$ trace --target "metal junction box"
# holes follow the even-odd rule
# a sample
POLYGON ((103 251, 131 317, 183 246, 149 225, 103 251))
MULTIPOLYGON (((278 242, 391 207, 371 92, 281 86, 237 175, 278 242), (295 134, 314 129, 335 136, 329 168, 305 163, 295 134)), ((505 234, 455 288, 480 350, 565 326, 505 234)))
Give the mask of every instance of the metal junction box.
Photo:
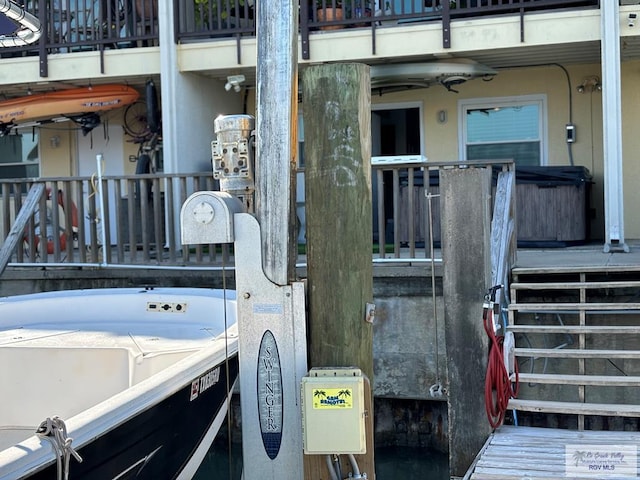
POLYGON ((302 403, 303 445, 305 454, 366 454, 365 410, 364 405, 364 379, 359 368, 313 368, 302 380, 302 403))

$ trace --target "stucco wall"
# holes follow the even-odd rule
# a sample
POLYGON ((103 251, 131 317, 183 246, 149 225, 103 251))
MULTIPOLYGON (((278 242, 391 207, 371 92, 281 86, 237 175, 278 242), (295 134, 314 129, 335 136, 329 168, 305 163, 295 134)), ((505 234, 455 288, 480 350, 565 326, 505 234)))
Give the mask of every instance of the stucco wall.
MULTIPOLYGON (((576 142, 571 146, 574 165, 588 168, 594 179, 590 204, 592 211, 591 240, 604 238, 603 178, 604 174, 602 122, 602 92, 588 89, 583 93, 577 92, 577 87, 586 77, 597 76, 602 79, 599 64, 565 66, 569 76, 569 81, 562 67, 554 65, 501 70, 491 81, 476 79, 455 87, 460 93, 450 92, 438 85, 425 89, 417 89, 372 96, 372 104, 421 101, 423 110, 425 156, 431 161, 456 161, 461 159, 460 133, 461 125, 458 110, 460 101, 467 99, 509 97, 514 98, 525 95, 545 95, 547 107, 547 165, 570 165, 565 126, 571 120, 576 126, 576 142), (445 123, 438 122, 438 111, 445 111, 447 119, 445 123)), ((632 207, 639 202, 640 189, 636 187, 637 179, 640 174, 640 162, 635 161, 636 152, 640 150, 640 137, 635 131, 635 125, 640 124, 640 110, 635 107, 640 100, 640 94, 636 78, 640 69, 640 62, 622 63, 623 131, 625 227, 626 239, 640 239, 640 218, 632 207)))

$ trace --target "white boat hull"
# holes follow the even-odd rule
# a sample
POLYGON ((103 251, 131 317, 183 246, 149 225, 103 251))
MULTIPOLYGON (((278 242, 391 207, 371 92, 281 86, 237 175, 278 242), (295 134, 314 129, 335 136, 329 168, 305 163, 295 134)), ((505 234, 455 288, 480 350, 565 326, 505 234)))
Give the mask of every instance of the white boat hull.
POLYGON ((238 370, 234 299, 225 297, 224 292, 205 289, 107 289, 50 293, 0 299, 0 362, 13 367, 0 372, 4 408, 0 414, 0 479, 35 479, 54 478, 60 468, 50 442, 32 434, 46 417, 58 416, 64 420, 74 449, 84 458, 81 464, 72 458, 68 467, 70 479, 191 478, 203 459, 224 419, 238 370))

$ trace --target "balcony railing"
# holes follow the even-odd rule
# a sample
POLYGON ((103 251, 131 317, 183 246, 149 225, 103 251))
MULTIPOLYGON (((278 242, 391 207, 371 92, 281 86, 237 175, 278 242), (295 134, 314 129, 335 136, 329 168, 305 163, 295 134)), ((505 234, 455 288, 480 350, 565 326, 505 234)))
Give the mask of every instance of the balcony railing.
MULTIPOLYGON (((189 195, 196 191, 216 189, 212 175, 204 172, 192 174, 151 174, 141 175, 10 180, 0 181, 0 237, 3 241, 8 238, 28 192, 36 184, 45 184, 37 207, 20 233, 20 237, 9 264, 40 267, 44 264, 52 266, 85 265, 102 266, 143 265, 147 268, 174 266, 210 267, 226 264, 232 254, 232 247, 228 245, 182 245, 180 241, 179 218, 181 206, 189 195)), ((377 165, 373 167, 373 208, 372 257, 375 263, 412 263, 429 261, 434 247, 439 247, 440 239, 438 168, 458 166, 454 163, 430 164, 407 164, 377 165)), ((513 168, 513 163, 506 161, 491 162, 496 170, 513 168)), ((488 162, 464 162, 467 167, 486 167, 488 162)), ((303 242, 298 249, 302 256, 306 252, 303 242)))
POLYGON ((44 182, 45 188, 36 209, 25 227, 11 261, 18 264, 53 264, 138 265, 173 265, 210 264, 218 262, 228 255, 228 246, 181 246, 179 239, 179 214, 181 205, 192 192, 214 189, 214 181, 210 172, 182 175, 154 174, 119 176, 9 180, 0 182, 0 230, 2 239, 7 238, 22 206, 26 193, 35 184, 44 182))
MULTIPOLYGON (((7 239, 29 191, 35 184, 42 183, 45 187, 36 209, 28 221, 10 261, 10 265, 86 265, 103 266, 126 265, 165 266, 219 266, 228 260, 233 248, 227 245, 181 245, 179 227, 180 208, 188 196, 195 191, 216 189, 210 172, 183 175, 157 174, 119 176, 34 179, 0 180, 0 238, 7 239)), ((422 175, 419 164, 376 167, 378 182, 376 205, 372 214, 380 226, 375 228, 372 254, 379 259, 408 261, 428 257, 429 249, 425 247, 426 197, 416 198, 413 194, 415 188, 420 188, 422 175)), ((305 247, 303 242, 298 251, 304 256, 305 247)))
MULTIPOLYGON (((300 4, 300 31, 302 42, 302 58, 311 59, 309 38, 311 34, 345 28, 365 28, 371 31, 372 54, 376 54, 376 33, 379 29, 397 25, 436 22, 442 25, 443 48, 451 47, 451 22, 456 19, 490 15, 515 14, 521 17, 521 35, 524 40, 524 14, 535 11, 561 9, 598 8, 599 0, 459 0, 453 1, 431 0, 303 0, 300 4), (328 10, 340 7, 341 14, 334 16, 324 15, 328 10)), ((158 45, 158 0, 38 0, 27 4, 27 9, 41 20, 43 29, 41 38, 35 45, 3 48, 0 52, 0 57, 38 55, 40 62, 40 77, 48 77, 48 55, 57 53, 90 51, 158 45)), ((240 51, 242 36, 255 36, 255 4, 260 0, 173 0, 175 41, 182 43, 222 38, 237 38, 240 51)))
MULTIPOLYGON (((553 9, 598 8, 599 0, 461 0, 453 1, 431 0, 302 0, 300 4, 300 15, 299 20, 302 43, 302 58, 311 59, 309 41, 311 32, 350 28, 367 28, 371 30, 372 40, 372 54, 376 54, 376 30, 382 27, 415 23, 438 22, 442 23, 443 48, 451 47, 450 26, 452 20, 477 16, 508 14, 518 14, 521 18, 528 12, 553 9)), ((238 37, 255 34, 255 0, 178 0, 176 20, 176 41, 227 37, 238 37)), ((524 36, 523 20, 520 34, 524 36)), ((242 48, 238 41, 238 49, 242 48)))
POLYGON ((36 44, 27 46, 2 48, 0 55, 4 57, 27 56, 38 55, 40 59, 40 77, 48 77, 48 54, 87 51, 102 51, 110 49, 157 45, 159 36, 158 25, 158 9, 157 0, 38 0, 27 4, 27 10, 41 20, 42 36, 36 44))

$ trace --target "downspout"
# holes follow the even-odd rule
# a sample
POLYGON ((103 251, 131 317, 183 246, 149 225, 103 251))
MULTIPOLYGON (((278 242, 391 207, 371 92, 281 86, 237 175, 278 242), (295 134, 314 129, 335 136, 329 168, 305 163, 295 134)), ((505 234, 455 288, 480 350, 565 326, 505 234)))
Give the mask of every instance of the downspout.
MULTIPOLYGON (((179 140, 180 134, 178 115, 174 114, 179 106, 178 102, 181 97, 179 77, 180 73, 177 67, 178 63, 176 44, 178 27, 176 21, 179 5, 179 1, 159 1, 158 6, 158 23, 160 54, 160 103, 163 107, 161 111, 161 117, 163 145, 164 172, 175 173, 179 171, 177 163, 180 156, 179 140)), ((167 239, 180 239, 181 232, 179 222, 172 225, 167 221, 165 226, 167 239)), ((167 212, 171 210, 179 212, 182 205, 182 199, 175 198, 172 205, 166 205, 167 212)), ((181 244, 173 245, 177 250, 181 249, 181 244)), ((173 184, 175 189, 177 184, 173 184)))
POLYGON ((624 239, 623 170, 622 147, 621 93, 619 15, 619 7, 617 1, 601 1, 601 52, 603 118, 604 187, 605 231, 605 237, 604 252, 617 251, 629 252, 629 248, 624 239))

